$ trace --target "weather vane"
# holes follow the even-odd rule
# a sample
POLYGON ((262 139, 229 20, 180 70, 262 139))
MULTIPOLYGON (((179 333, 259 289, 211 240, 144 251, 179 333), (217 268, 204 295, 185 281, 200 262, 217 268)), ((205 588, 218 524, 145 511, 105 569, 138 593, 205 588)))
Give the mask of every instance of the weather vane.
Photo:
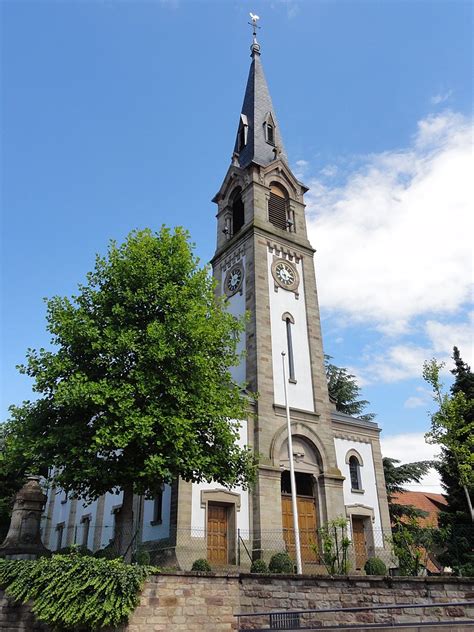
POLYGON ((251 19, 251 23, 247 23, 253 27, 253 40, 255 44, 256 42, 257 29, 262 28, 257 25, 257 21, 261 18, 259 16, 250 12, 249 14, 251 19))

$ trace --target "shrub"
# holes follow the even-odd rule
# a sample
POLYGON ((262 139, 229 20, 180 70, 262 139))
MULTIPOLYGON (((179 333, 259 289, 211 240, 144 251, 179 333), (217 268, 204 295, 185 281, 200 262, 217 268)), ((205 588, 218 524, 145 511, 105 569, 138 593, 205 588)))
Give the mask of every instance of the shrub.
POLYGON ((211 567, 209 563, 206 559, 198 559, 193 562, 193 564, 191 570, 193 571, 206 572, 210 572, 212 571, 211 567))
POLYGON ((37 560, 12 560, 0 562, 0 586, 5 589, 5 593, 15 601, 24 603, 33 600, 32 611, 38 620, 57 630, 74 630, 83 629, 94 631, 107 626, 116 627, 125 621, 139 603, 139 592, 148 573, 154 569, 150 567, 128 565, 120 560, 108 560, 74 554, 67 555, 54 555, 50 558, 44 557, 37 560))
POLYGON ((330 575, 344 575, 348 573, 350 568, 350 563, 348 557, 348 552, 351 542, 347 535, 348 520, 343 517, 339 517, 330 521, 324 525, 318 530, 321 543, 321 551, 317 542, 312 545, 313 550, 319 557, 330 575))
POLYGON ((116 549, 113 545, 110 544, 105 547, 94 552, 93 555, 95 558, 111 560, 116 559, 120 557, 116 549))
POLYGON ((71 555, 73 554, 83 556, 93 556, 93 552, 86 547, 82 545, 72 544, 53 552, 53 555, 59 554, 64 555, 71 555))
POLYGON ((257 559, 252 562, 252 564, 250 570, 251 573, 267 573, 268 571, 268 567, 266 563, 263 559, 257 559))
POLYGON ((286 552, 281 552, 273 555, 271 559, 269 564, 269 568, 270 572, 275 573, 294 573, 294 566, 293 562, 289 556, 286 552))
POLYGON ((132 563, 144 566, 150 566, 150 552, 142 547, 139 547, 133 555, 132 558, 132 563))
POLYGON ((376 557, 372 557, 367 560, 364 566, 364 569, 367 575, 387 575, 387 568, 384 562, 380 558, 376 557))

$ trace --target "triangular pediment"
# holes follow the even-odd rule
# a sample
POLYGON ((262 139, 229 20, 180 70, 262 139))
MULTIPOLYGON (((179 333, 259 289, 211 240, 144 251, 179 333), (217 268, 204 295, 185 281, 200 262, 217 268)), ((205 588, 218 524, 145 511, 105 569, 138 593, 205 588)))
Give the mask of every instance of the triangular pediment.
POLYGON ((262 174, 265 181, 268 184, 273 175, 278 180, 282 180, 290 189, 296 197, 304 194, 309 189, 304 184, 297 180, 284 160, 278 159, 262 169, 262 174))
POLYGON ((238 186, 244 187, 244 175, 245 171, 239 167, 234 165, 231 165, 228 170, 221 186, 219 190, 211 201, 218 203, 221 199, 226 198, 235 187, 238 186))

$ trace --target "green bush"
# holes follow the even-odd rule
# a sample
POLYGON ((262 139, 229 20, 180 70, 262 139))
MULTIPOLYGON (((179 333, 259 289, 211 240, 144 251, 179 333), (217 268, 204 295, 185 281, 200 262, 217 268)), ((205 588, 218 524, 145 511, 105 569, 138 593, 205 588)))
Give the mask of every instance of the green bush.
POLYGON ((252 564, 250 570, 251 573, 267 573, 268 571, 268 567, 266 563, 263 559, 257 559, 252 562, 252 564))
POLYGON ((53 552, 53 555, 61 554, 62 555, 69 555, 73 554, 83 556, 93 556, 93 552, 85 546, 81 545, 74 544, 62 548, 58 550, 53 552))
POLYGON ((282 573, 287 574, 294 573, 294 566, 293 562, 289 556, 286 552, 281 552, 273 555, 270 561, 269 566, 269 571, 273 573, 282 573))
POLYGON ((153 568, 126 564, 120 560, 108 560, 74 554, 67 555, 55 555, 50 558, 44 557, 37 560, 18 560, 0 561, 0 587, 15 601, 25 603, 32 600, 32 611, 38 620, 45 623, 53 629, 68 630, 84 629, 94 631, 107 626, 117 626, 125 621, 138 604, 140 591, 147 575, 153 568))
POLYGON ((384 562, 380 558, 376 557, 372 557, 367 560, 364 566, 364 569, 367 575, 381 575, 385 576, 387 573, 387 568, 384 562))
POLYGON ((348 552, 351 542, 347 534, 348 520, 342 516, 329 521, 318 530, 321 546, 316 541, 312 546, 313 550, 323 563, 330 575, 345 575, 349 572, 350 566, 350 562, 348 558, 348 552))
POLYGON ((143 547, 139 547, 136 551, 132 556, 132 563, 135 563, 139 565, 146 566, 150 566, 150 552, 143 547))
POLYGON ((105 547, 94 552, 93 554, 94 558, 111 560, 120 558, 119 554, 117 553, 116 548, 110 544, 105 547))
POLYGON ((193 562, 193 564, 191 570, 194 571, 204 572, 208 572, 212 571, 212 569, 209 563, 206 559, 198 559, 193 562))

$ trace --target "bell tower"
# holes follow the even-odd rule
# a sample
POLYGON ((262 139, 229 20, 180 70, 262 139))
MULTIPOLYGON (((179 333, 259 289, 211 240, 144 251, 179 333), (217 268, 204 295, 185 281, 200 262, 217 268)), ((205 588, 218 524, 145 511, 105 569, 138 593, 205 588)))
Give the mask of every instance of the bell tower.
POLYGON ((229 310, 236 315, 250 314, 241 347, 245 352, 241 365, 234 370, 234 378, 257 396, 254 413, 248 420, 248 442, 259 456, 258 482, 251 499, 250 528, 261 535, 264 549, 264 531, 281 528, 285 520, 286 473, 288 464, 282 356, 285 352, 297 484, 312 501, 315 526, 344 514, 343 477, 337 466, 329 398, 325 374, 319 310, 313 258, 315 252, 308 240, 305 213, 304 195, 308 189, 294 175, 289 167, 281 133, 261 64, 261 50, 254 31, 250 69, 241 112, 239 117, 232 160, 222 185, 213 200, 217 205, 217 245, 212 264, 219 292, 227 296, 229 310))

